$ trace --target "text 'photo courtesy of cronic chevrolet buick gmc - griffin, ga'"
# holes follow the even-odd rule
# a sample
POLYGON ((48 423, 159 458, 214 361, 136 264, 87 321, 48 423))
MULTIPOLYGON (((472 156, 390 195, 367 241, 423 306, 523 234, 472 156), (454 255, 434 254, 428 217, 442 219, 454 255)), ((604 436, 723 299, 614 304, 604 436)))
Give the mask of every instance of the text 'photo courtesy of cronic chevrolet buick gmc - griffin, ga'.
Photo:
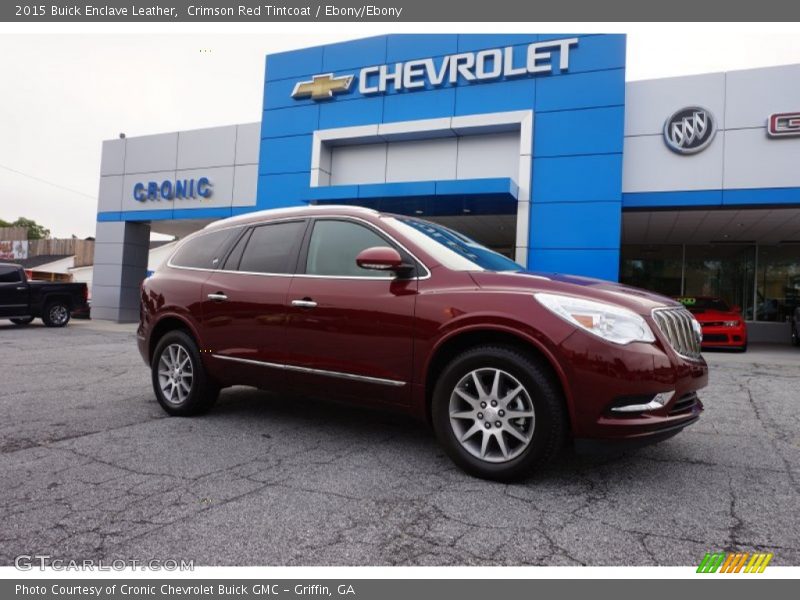
POLYGON ((447 455, 465 471, 483 478, 506 480, 524 475, 569 444, 584 448, 642 444, 666 439, 697 420, 703 408, 696 392, 708 384, 708 369, 700 353, 702 332, 696 317, 680 302, 632 287, 584 277, 529 272, 515 262, 437 223, 355 207, 312 206, 253 213, 216 222, 185 238, 164 265, 142 283, 138 345, 151 374, 156 399, 170 415, 194 415, 209 410, 223 387, 241 385, 400 410, 430 424, 447 455))

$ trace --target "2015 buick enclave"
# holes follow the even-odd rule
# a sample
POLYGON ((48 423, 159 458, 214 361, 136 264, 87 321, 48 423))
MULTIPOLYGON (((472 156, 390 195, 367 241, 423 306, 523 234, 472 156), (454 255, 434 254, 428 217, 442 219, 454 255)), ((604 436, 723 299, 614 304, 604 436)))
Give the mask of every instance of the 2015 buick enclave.
POLYGON ((151 369, 154 392, 161 406, 172 415, 194 415, 209 409, 224 386, 246 385, 398 408, 430 422, 447 454, 463 469, 482 478, 507 479, 524 474, 537 464, 552 458, 566 442, 648 442, 667 438, 698 419, 702 406, 695 392, 707 384, 707 367, 700 354, 701 328, 689 311, 673 300, 619 284, 588 278, 526 272, 520 265, 443 226, 412 217, 384 214, 366 208, 318 206, 259 212, 219 221, 187 237, 164 265, 142 283, 138 348, 151 369))

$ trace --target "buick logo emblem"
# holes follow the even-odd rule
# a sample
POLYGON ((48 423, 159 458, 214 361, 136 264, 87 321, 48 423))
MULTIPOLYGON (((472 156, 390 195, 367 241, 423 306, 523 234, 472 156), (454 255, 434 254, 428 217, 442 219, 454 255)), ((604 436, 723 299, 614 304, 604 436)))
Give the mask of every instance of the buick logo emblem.
POLYGON ((693 154, 704 150, 712 141, 716 132, 716 122, 711 112, 705 108, 694 106, 681 109, 671 115, 665 122, 663 133, 665 142, 670 149, 679 154, 693 154))

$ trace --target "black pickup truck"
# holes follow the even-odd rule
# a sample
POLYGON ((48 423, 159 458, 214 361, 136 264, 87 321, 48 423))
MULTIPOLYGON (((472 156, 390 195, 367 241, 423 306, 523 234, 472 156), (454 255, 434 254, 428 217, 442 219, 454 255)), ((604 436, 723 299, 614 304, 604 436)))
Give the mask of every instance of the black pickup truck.
POLYGON ((16 264, 0 263, 0 319, 6 318, 18 325, 25 325, 40 317, 47 327, 63 327, 68 323, 72 314, 78 312, 85 312, 87 308, 88 289, 85 283, 70 283, 35 281, 29 281, 22 267, 16 264))

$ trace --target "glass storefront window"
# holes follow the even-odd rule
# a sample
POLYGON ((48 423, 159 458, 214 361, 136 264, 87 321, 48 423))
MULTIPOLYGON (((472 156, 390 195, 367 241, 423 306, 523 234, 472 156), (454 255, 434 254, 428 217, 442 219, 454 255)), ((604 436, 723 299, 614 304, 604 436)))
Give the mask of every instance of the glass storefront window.
MULTIPOLYGON (((740 307, 746 319, 752 320, 756 255, 756 245, 718 244, 714 245, 623 245, 621 253, 620 280, 624 283, 673 297, 682 296, 708 296, 721 298, 730 305, 740 307)), ((773 284, 778 287, 784 284, 773 284)))
POLYGON ((740 245, 718 245, 686 246, 684 280, 684 296, 708 296, 721 298, 731 306, 739 306, 746 319, 752 319, 753 289, 753 282, 755 258, 755 245, 740 245))
POLYGON ((621 259, 620 279, 622 283, 653 291, 672 297, 682 295, 682 271, 683 247, 679 245, 624 245, 621 250, 621 259))
POLYGON ((797 305, 800 294, 800 246, 794 245, 783 246, 758 246, 758 264, 756 282, 756 320, 782 322, 788 319, 797 305))

